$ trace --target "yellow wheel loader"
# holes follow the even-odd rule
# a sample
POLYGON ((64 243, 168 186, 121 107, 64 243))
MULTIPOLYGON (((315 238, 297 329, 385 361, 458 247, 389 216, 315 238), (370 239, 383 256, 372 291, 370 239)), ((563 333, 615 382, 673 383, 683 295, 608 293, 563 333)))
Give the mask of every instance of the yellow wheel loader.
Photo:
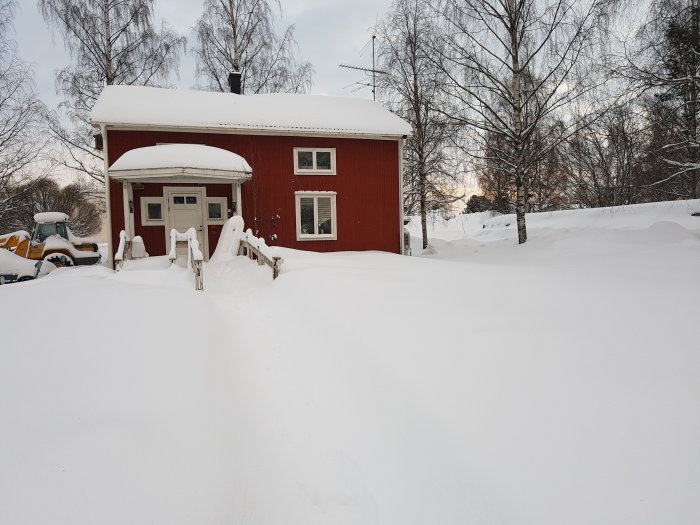
POLYGON ((95 264, 101 259, 97 244, 91 240, 77 237, 73 235, 68 226, 69 219, 68 215, 58 212, 43 212, 34 215, 35 224, 31 235, 24 231, 20 231, 0 236, 0 248, 5 248, 19 256, 34 260, 48 260, 57 266, 70 266, 95 264))

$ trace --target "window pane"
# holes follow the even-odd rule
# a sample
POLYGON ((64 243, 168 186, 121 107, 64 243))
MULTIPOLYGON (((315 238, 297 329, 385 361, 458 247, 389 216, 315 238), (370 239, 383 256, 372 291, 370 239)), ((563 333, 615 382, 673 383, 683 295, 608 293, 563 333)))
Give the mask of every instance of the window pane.
POLYGON ((147 220, 162 220, 162 207, 160 203, 147 203, 147 220))
POLYGON ((221 203, 208 203, 208 219, 222 219, 222 210, 221 203))
POLYGON ((36 241, 42 242, 46 240, 49 236, 56 235, 56 229, 55 224, 51 223, 38 223, 37 226, 36 241))
POLYGON ((318 234, 333 234, 332 227, 333 229, 332 220, 332 202, 330 197, 317 197, 318 215, 318 234))
POLYGON ((300 208, 301 222, 300 226, 301 230, 301 234, 314 234, 314 198, 302 197, 300 200, 300 208))
POLYGON ((331 168, 331 152, 316 152, 316 163, 317 169, 330 170, 331 168))
POLYGON ((183 196, 174 196, 173 199, 173 203, 176 204, 185 204, 185 197, 183 196))
POLYGON ((186 204, 197 204, 197 197, 195 196, 186 196, 186 204))
POLYGON ((297 151, 298 169, 313 169, 313 151, 297 151))
POLYGON ((56 234, 68 240, 68 235, 65 223, 56 223, 56 234))

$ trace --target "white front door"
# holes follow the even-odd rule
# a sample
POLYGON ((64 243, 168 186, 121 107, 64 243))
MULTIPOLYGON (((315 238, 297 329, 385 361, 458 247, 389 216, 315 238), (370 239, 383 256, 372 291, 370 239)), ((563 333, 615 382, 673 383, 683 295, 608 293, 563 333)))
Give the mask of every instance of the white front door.
MULTIPOLYGON (((197 238, 199 242, 201 250, 206 258, 207 252, 206 239, 204 235, 203 206, 203 195, 201 191, 192 191, 185 189, 181 191, 176 188, 169 188, 167 192, 168 204, 168 212, 169 226, 166 232, 167 244, 167 250, 170 251, 170 230, 175 229, 182 233, 186 232, 190 228, 194 228, 197 232, 197 238)), ((178 256, 183 255, 187 256, 183 248, 181 253, 178 252, 178 256)))

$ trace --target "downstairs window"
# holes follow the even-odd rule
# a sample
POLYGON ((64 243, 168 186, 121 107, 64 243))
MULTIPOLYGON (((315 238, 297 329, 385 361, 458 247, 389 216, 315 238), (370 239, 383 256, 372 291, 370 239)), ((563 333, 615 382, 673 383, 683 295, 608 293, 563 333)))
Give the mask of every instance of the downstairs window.
POLYGON ((336 192, 295 192, 296 208, 297 240, 337 240, 336 202, 336 192))

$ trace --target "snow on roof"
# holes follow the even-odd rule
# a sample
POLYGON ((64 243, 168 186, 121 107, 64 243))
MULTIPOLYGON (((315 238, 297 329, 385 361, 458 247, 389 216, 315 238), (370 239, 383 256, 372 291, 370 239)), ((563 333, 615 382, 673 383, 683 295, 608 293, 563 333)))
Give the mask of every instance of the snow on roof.
POLYGON ((60 212, 42 212, 34 214, 34 221, 37 223, 69 222, 69 217, 67 214, 60 212))
POLYGON ((138 148, 128 151, 116 160, 110 168, 110 172, 147 169, 180 168, 189 168, 218 170, 245 173, 251 173, 252 169, 244 158, 232 152, 219 148, 209 146, 193 144, 167 144, 138 148))
POLYGON ((131 126, 210 128, 275 132, 283 132, 400 136, 412 134, 411 125, 375 102, 363 99, 301 94, 274 94, 240 95, 229 93, 179 90, 137 86, 106 86, 95 104, 91 115, 92 123, 131 126))

